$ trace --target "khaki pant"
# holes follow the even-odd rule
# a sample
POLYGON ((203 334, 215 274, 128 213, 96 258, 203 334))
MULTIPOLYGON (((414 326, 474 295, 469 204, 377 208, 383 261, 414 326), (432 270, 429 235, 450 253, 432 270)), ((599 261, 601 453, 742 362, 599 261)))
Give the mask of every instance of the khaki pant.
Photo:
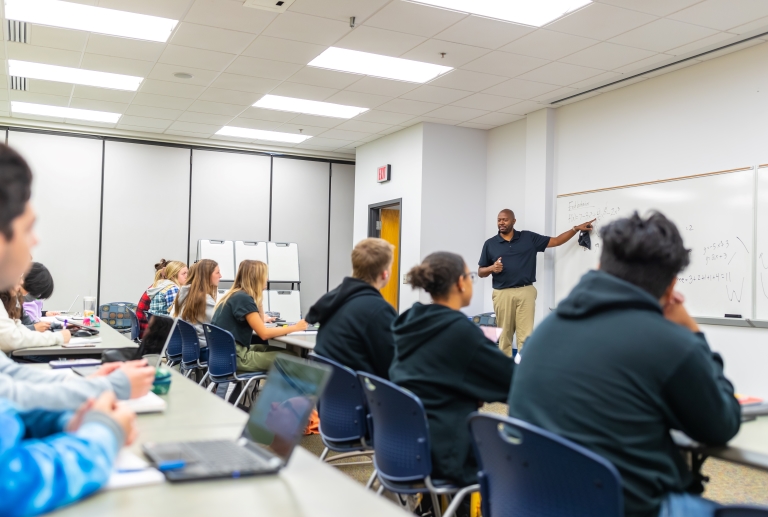
POLYGON ((296 354, 285 349, 261 344, 254 344, 250 346, 250 351, 247 347, 236 344, 237 362, 237 372, 249 372, 268 371, 278 354, 282 353, 295 356, 296 354))
POLYGON ((512 356, 512 342, 515 331, 517 334, 517 350, 521 353, 524 343, 533 330, 535 307, 535 303, 537 296, 537 289, 532 285, 518 288, 494 289, 492 296, 497 325, 503 329, 499 341, 499 348, 508 356, 512 356))

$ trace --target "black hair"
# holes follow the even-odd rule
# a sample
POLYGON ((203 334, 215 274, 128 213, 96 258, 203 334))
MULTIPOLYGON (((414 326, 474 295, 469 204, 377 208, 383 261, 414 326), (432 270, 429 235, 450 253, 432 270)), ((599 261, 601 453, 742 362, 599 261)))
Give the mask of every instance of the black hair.
POLYGON ((687 267, 690 262, 690 250, 685 248, 680 234, 675 224, 659 212, 654 211, 644 220, 635 211, 632 216, 614 221, 602 228, 600 232, 603 242, 599 269, 644 289, 655 297, 660 298, 678 273, 687 267))
POLYGON ((52 295, 54 288, 54 281, 48 269, 42 264, 37 262, 33 262, 30 270, 24 277, 22 283, 22 287, 36 299, 48 299, 52 295))
POLYGON ((24 212, 26 204, 31 196, 32 173, 27 163, 16 151, 4 144, 0 144, 0 232, 8 240, 13 239, 12 222, 24 212))
POLYGON ((415 288, 422 288, 434 298, 441 298, 446 296, 452 287, 465 273, 466 264, 460 255, 449 252, 436 252, 427 256, 420 265, 413 267, 409 272, 407 276, 408 283, 415 288))

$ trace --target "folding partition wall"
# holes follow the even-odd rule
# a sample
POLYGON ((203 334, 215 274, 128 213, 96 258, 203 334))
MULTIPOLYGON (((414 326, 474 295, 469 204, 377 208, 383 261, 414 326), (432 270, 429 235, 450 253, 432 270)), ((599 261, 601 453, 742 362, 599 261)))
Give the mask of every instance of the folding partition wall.
POLYGON ((331 178, 329 243, 328 284, 330 290, 340 284, 344 277, 351 275, 351 259, 353 227, 354 197, 355 173, 355 165, 334 163, 331 166, 332 174, 331 178))

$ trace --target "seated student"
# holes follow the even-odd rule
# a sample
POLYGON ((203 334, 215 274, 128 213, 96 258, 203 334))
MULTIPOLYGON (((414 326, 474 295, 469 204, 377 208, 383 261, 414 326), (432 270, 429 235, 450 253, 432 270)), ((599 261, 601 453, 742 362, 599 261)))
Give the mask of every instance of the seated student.
POLYGON ((43 311, 43 300, 48 299, 53 294, 54 286, 53 279, 48 269, 42 264, 34 261, 29 271, 23 276, 20 288, 20 294, 24 299, 23 306, 23 310, 34 323, 40 322, 41 317, 46 316, 54 316, 60 313, 56 311, 43 311))
POLYGON ((310 323, 321 323, 314 351, 320 355, 336 361, 356 371, 363 371, 387 379, 389 367, 394 356, 394 347, 391 326, 398 314, 379 292, 388 282, 391 275, 394 247, 386 241, 376 238, 367 238, 357 243, 352 253, 352 276, 344 278, 340 286, 320 298, 309 310, 306 320, 310 323))
POLYGON ((267 328, 262 304, 262 291, 267 287, 267 265, 261 261, 245 260, 239 266, 232 288, 217 302, 211 324, 231 332, 236 340, 237 370, 243 372, 266 371, 270 368, 277 353, 287 353, 285 349, 262 344, 251 345, 253 332, 264 341, 306 329, 308 324, 303 319, 293 325, 283 327, 267 328))
POLYGON ((400 386, 409 390, 421 399, 428 417, 432 450, 432 479, 448 480, 461 485, 477 483, 477 463, 473 453, 466 418, 484 402, 496 402, 506 400, 513 372, 513 360, 507 356, 474 324, 459 310, 471 303, 474 275, 459 255, 447 252, 436 252, 428 256, 408 273, 408 282, 414 288, 421 288, 430 294, 434 303, 427 305, 417 302, 397 318, 392 327, 395 346, 395 357, 389 371, 390 380, 400 386))
POLYGON ((20 319, 21 315, 21 309, 17 303, 16 288, 0 292, 0 299, 4 300, 0 307, 0 351, 8 353, 18 349, 61 345, 70 341, 71 335, 70 331, 66 329, 54 332, 38 332, 25 327, 20 319))
POLYGON ((603 241, 599 270, 588 272, 551 315, 531 335, 512 384, 509 399, 509 414, 569 439, 612 461, 622 477, 626 516, 694 517, 714 514, 715 503, 687 493, 693 479, 689 467, 668 433, 672 428, 681 430, 695 440, 712 445, 723 445, 739 431, 741 413, 731 383, 724 377, 722 358, 711 351, 697 324, 684 308, 682 296, 674 291, 677 276, 689 263, 689 254, 675 225, 659 212, 645 218, 635 215, 614 221, 600 230, 603 241))
POLYGON ((97 400, 84 403, 76 413, 44 410, 20 411, 7 401, 0 399, 0 514, 4 516, 29 516, 44 513, 79 500, 103 487, 109 478, 116 455, 123 445, 132 443, 136 436, 135 415, 130 409, 117 405, 113 394, 107 392, 97 400))
POLYGON ((19 318, 23 326, 32 331, 45 332, 51 327, 50 323, 41 321, 35 323, 26 312, 22 310, 23 301, 20 296, 21 278, 16 286, 9 290, 0 292, 0 300, 11 318, 15 318, 14 314, 19 314, 19 318))
POLYGON ((174 315, 191 324, 195 327, 201 348, 205 348, 204 358, 202 354, 200 359, 207 362, 207 344, 201 323, 210 323, 213 317, 218 291, 218 286, 222 276, 218 265, 215 261, 208 259, 202 259, 190 268, 186 285, 183 285, 174 303, 173 310, 174 315))
MULTIPOLYGON (((143 337, 148 325, 148 313, 150 309, 150 305, 151 301, 147 290, 142 295, 137 305, 136 311, 136 315, 139 322, 139 338, 143 338, 143 337)), ((152 286, 158 283, 163 279, 164 269, 168 264, 168 261, 161 259, 162 260, 154 265, 155 270, 155 274, 152 286)))
POLYGON ((188 268, 183 262, 177 261, 169 261, 162 270, 162 279, 154 283, 146 292, 150 302, 149 310, 153 313, 162 314, 169 314, 174 301, 179 292, 181 286, 185 285, 188 273, 188 268))

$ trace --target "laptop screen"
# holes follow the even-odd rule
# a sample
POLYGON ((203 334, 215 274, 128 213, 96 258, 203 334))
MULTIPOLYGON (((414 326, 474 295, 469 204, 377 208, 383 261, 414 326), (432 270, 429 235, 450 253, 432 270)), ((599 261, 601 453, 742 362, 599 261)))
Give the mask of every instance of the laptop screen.
POLYGON ((142 354, 146 356, 152 356, 148 358, 149 365, 157 367, 168 345, 171 335, 175 328, 175 319, 169 316, 163 315, 151 315, 147 329, 141 343, 142 354))
POLYGON ((244 437, 268 449, 286 463, 295 447, 300 441, 310 415, 330 375, 330 371, 327 367, 289 356, 281 353, 276 359, 250 413, 249 419, 243 432, 244 437))

